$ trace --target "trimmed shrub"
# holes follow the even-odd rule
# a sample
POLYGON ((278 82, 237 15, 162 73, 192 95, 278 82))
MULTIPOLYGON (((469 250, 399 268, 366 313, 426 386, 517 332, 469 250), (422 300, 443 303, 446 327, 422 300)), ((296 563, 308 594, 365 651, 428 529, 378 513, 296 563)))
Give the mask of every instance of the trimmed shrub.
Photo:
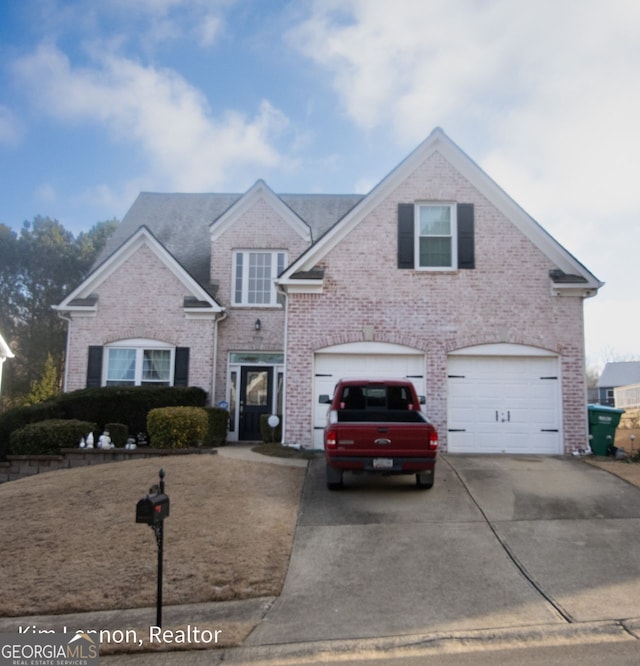
POLYGON ((31 423, 43 421, 48 419, 63 418, 65 416, 57 400, 51 400, 45 402, 30 406, 17 407, 7 411, 0 416, 0 459, 5 458, 8 453, 11 453, 10 438, 12 433, 31 423))
POLYGON ((218 407, 208 407, 206 410, 208 417, 208 429, 204 444, 209 447, 225 446, 228 429, 229 419, 229 411, 218 407))
POLYGON ((124 447, 129 436, 129 430, 127 425, 120 423, 107 423, 104 430, 108 431, 113 444, 117 447, 124 447))
POLYGON ((17 455, 59 454, 62 448, 73 448, 78 446, 82 437, 86 437, 88 433, 96 431, 96 423, 77 420, 51 419, 36 423, 30 424, 12 433, 10 439, 12 452, 17 455))
POLYGON ((268 425, 268 420, 271 415, 265 414, 260 416, 260 430, 263 443, 274 442, 281 442, 282 434, 282 415, 277 415, 279 419, 279 424, 273 429, 268 425))
POLYGON ((202 445, 208 430, 208 416, 205 408, 195 407, 182 407, 171 407, 157 408, 150 411, 147 418, 147 430, 149 434, 151 448, 172 448, 176 449, 202 445))

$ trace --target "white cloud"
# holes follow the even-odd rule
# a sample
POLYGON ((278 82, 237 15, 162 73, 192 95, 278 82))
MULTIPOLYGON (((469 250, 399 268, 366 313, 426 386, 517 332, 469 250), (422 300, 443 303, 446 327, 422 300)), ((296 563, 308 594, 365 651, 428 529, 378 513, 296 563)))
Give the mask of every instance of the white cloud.
POLYGON ((23 129, 22 124, 12 111, 12 110, 5 106, 0 104, 0 144, 11 145, 16 145, 19 143, 23 133, 23 129))
POLYGON ((224 22, 223 17, 224 11, 234 4, 235 0, 138 0, 133 3, 128 0, 111 0, 108 6, 100 10, 106 14, 113 13, 120 19, 119 30, 128 35, 129 39, 142 40, 146 49, 155 48, 164 42, 174 41, 182 39, 193 40, 201 47, 208 48, 214 44, 220 35, 224 22), (143 22, 130 21, 132 16, 143 22))
POLYGON ((199 44, 203 47, 210 47, 215 43, 222 29, 223 23, 220 17, 212 15, 204 17, 201 23, 197 27, 195 32, 198 38, 199 44))
POLYGON ((216 118, 205 96, 173 71, 146 67, 119 56, 107 55, 93 68, 74 68, 59 49, 42 45, 36 52, 15 63, 15 72, 44 113, 69 122, 83 121, 101 124, 118 140, 130 143, 132 152, 141 151, 147 157, 150 170, 161 187, 186 191, 220 188, 231 182, 241 169, 249 167, 270 168, 280 163, 281 157, 272 142, 288 121, 283 114, 264 100, 252 118, 229 110, 216 118))
POLYGON ((57 193, 55 187, 48 183, 44 183, 38 187, 35 193, 36 198, 40 201, 47 204, 57 201, 57 193))
POLYGON ((640 41, 636 35, 640 19, 640 4, 633 0, 612 0, 604 5, 600 0, 540 0, 534 4, 497 0, 490 3, 468 0, 318 0, 307 20, 290 34, 295 46, 329 73, 344 108, 354 124, 368 131, 388 127, 403 146, 412 147, 440 124, 521 203, 536 202, 536 213, 546 218, 562 206, 566 215, 581 217, 587 208, 593 210, 593 192, 609 214, 622 214, 637 209, 636 171, 630 167, 640 152, 640 89, 640 41))

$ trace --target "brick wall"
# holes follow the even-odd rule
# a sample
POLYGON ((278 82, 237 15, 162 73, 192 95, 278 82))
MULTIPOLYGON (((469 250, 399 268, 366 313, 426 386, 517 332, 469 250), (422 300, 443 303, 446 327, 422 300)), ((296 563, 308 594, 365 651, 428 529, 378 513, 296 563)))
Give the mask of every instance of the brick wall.
POLYGON ((213 320, 187 319, 183 307, 184 298, 189 295, 185 287, 148 247, 143 246, 116 271, 100 285, 98 292, 97 315, 92 317, 74 315, 69 328, 69 356, 67 360, 67 391, 85 388, 89 345, 103 345, 119 340, 135 338, 144 338, 161 341, 170 345, 191 347, 191 358, 198 361, 191 363, 189 371, 189 384, 211 392, 215 327, 213 320))
POLYGON ((216 299, 227 309, 227 318, 220 323, 219 330, 215 401, 226 399, 227 361, 229 352, 249 351, 282 352, 284 348, 284 331, 285 313, 283 307, 236 307, 232 306, 233 274, 233 259, 234 251, 243 249, 280 250, 287 252, 288 264, 307 248, 307 243, 291 226, 279 217, 265 199, 259 198, 256 203, 235 221, 233 225, 212 245, 211 276, 220 283, 216 299), (255 321, 259 318, 261 322, 261 331, 255 331, 255 321))
POLYGON ((38 474, 64 469, 131 460, 173 455, 210 454, 217 454, 216 449, 163 449, 141 448, 130 450, 119 448, 105 450, 101 449, 63 449, 61 455, 8 455, 6 461, 0 461, 0 483, 16 480, 38 474))
POLYGON ((427 411, 442 435, 441 444, 446 448, 447 353, 464 347, 492 343, 511 343, 529 345, 553 351, 561 356, 566 451, 584 446, 586 434, 582 299, 553 296, 548 271, 555 266, 511 223, 437 152, 410 176, 321 261, 325 269, 324 294, 288 296, 288 341, 285 440, 304 446, 312 443, 313 352, 338 343, 364 341, 364 327, 373 327, 374 340, 409 346, 426 353, 427 411), (419 201, 452 201, 475 204, 475 270, 436 272, 401 270, 396 268, 397 204, 419 201))

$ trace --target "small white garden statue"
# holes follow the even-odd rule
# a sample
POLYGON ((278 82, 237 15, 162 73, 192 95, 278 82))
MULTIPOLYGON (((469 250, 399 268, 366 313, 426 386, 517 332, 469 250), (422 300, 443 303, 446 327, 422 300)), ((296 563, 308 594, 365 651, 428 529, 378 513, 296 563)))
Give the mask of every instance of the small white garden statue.
POLYGON ((109 431, 105 430, 102 435, 98 439, 98 448, 103 449, 109 449, 114 448, 109 433, 109 431))
POLYGON ((86 442, 86 448, 94 448, 94 439, 93 432, 91 432, 87 435, 86 442))

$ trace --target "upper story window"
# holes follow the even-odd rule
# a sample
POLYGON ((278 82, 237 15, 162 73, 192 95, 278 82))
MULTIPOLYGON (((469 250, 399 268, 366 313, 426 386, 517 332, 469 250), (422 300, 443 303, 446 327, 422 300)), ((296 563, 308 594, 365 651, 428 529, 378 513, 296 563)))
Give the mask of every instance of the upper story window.
POLYGON ((234 294, 233 301, 234 305, 253 306, 273 306, 277 304, 277 294, 274 282, 275 278, 284 270, 286 261, 286 253, 282 251, 264 251, 247 250, 236 252, 234 256, 234 294))
POLYGON ((103 386, 170 386, 173 382, 174 356, 174 348, 159 345, 153 341, 143 340, 128 340, 105 347, 106 361, 104 369, 105 375, 103 386))
POLYGON ((419 203, 398 203, 398 222, 397 265, 399 269, 409 269, 427 271, 449 271, 475 268, 475 237, 474 204, 468 203, 417 202, 419 203))
POLYGON ((457 245, 456 222, 456 209, 454 205, 416 204, 416 217, 418 222, 415 226, 416 236, 416 267, 428 269, 447 269, 456 268, 457 245))

